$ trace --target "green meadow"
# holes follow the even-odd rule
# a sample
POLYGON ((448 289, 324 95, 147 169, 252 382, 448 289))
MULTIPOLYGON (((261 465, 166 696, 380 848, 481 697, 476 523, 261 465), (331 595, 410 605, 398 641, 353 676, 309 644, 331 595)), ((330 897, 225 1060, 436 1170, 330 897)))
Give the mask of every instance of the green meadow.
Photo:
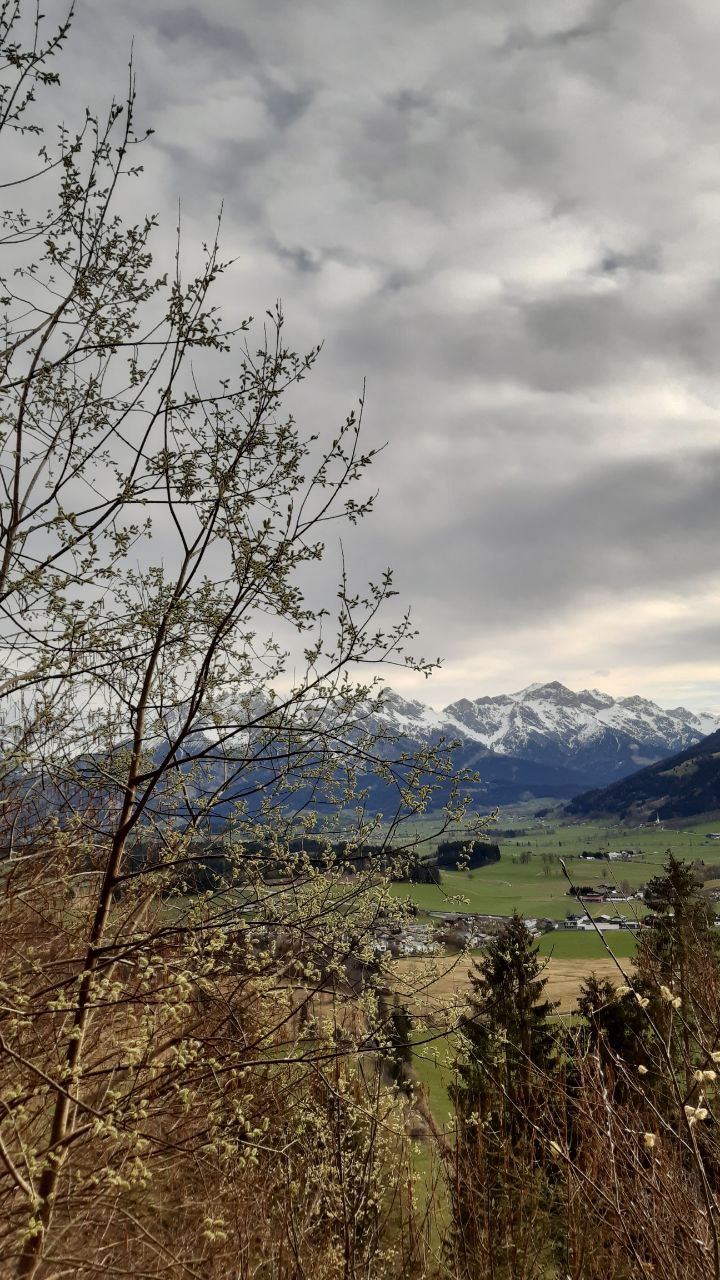
POLYGON ((437 1124, 443 1128, 452 1113, 452 1106, 449 1095, 448 1088, 453 1075, 452 1061, 456 1050, 454 1035, 439 1035, 436 1028, 426 1025, 413 1036, 414 1046, 412 1062, 414 1072, 425 1089, 429 1107, 437 1124))
MULTIPOLYGON (((392 891, 398 898, 411 900, 422 911, 458 909, 476 913, 506 915, 517 909, 523 916, 561 919, 578 908, 577 903, 567 892, 569 885, 558 860, 562 858, 575 885, 614 884, 619 890, 625 881, 634 891, 659 871, 669 851, 681 858, 720 863, 720 844, 705 839, 706 832, 718 829, 718 823, 703 823, 680 830, 649 827, 628 827, 594 823, 560 825, 536 821, 522 823, 528 834, 510 838, 496 836, 501 852, 500 862, 472 871, 443 871, 441 886, 396 884, 392 891), (608 851, 633 848, 639 854, 634 861, 585 861, 580 858, 582 851, 608 851)), ((639 902, 620 903, 617 910, 625 915, 643 914, 639 902)), ((612 913, 612 905, 594 906, 593 913, 612 913)))
MULTIPOLYGON (((601 882, 620 886, 624 880, 634 890, 660 871, 669 851, 681 858, 720 864, 720 845, 705 839, 706 832, 718 830, 719 823, 706 822, 678 830, 653 827, 639 828, 593 823, 563 825, 524 820, 521 824, 528 834, 514 837, 496 836, 502 854, 499 862, 471 872, 443 871, 441 886, 396 884, 392 890, 397 897, 413 901, 421 911, 463 909, 480 913, 504 915, 515 909, 526 917, 543 916, 558 920, 579 909, 576 901, 566 893, 569 886, 557 859, 562 857, 575 884, 595 885, 601 882), (580 860, 581 851, 608 851, 633 848, 639 854, 633 862, 611 861, 588 862, 580 860), (529 853, 529 860, 519 860, 529 853)), ((453 1074, 454 1037, 435 1037, 432 1025, 419 1023, 414 1036, 413 1067, 438 1128, 446 1128, 453 1110, 448 1090, 453 1074)), ((564 962, 564 981, 568 970, 575 982, 592 972, 597 962, 609 957, 602 938, 594 932, 560 931, 543 934, 538 945, 540 953, 552 961, 564 962)), ((622 963, 635 955, 636 934, 620 930, 603 935, 613 955, 622 963)), ((631 901, 613 908, 612 904, 592 904, 592 914, 643 915, 642 903, 631 901)), ((550 969, 551 984, 558 971, 550 969)), ((423 1148, 421 1160, 429 1158, 423 1148)))
MULTIPOLYGON (((561 960, 593 961, 607 957, 608 953, 603 941, 596 932, 554 931, 542 936, 538 945, 539 954, 561 960)), ((603 936, 613 955, 621 960, 634 957, 636 947, 636 934, 626 931, 609 931, 603 936)))

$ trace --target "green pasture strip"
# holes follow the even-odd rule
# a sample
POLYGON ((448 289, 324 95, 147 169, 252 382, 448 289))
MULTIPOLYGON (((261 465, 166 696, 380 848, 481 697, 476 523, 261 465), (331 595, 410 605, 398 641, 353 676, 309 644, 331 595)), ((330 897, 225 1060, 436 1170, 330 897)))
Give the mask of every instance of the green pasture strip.
POLYGON ((413 1069, 420 1082, 426 1089, 429 1108, 439 1128, 445 1127, 452 1112, 452 1105, 448 1091, 453 1075, 452 1067, 453 1043, 452 1038, 444 1035, 436 1039, 428 1040, 437 1029, 430 1027, 416 1028, 412 1038, 415 1047, 413 1051, 412 1062, 413 1069))
MULTIPOLYGON (((492 915, 508 915, 517 909, 524 917, 546 917, 550 919, 563 919, 570 913, 578 914, 579 908, 575 898, 566 894, 568 886, 562 874, 555 871, 547 878, 537 861, 524 865, 515 865, 503 854, 499 863, 472 872, 442 871, 442 886, 397 884, 392 887, 393 896, 414 902, 422 911, 468 912, 492 915)), ((638 904, 632 903, 620 904, 618 909, 629 916, 638 904)), ((596 874, 580 882, 592 883, 593 879, 604 878, 596 874)), ((607 910, 606 904, 595 904, 597 911, 607 910)))
MULTIPOLYGON (((530 839, 538 849, 555 847, 558 837, 570 849, 574 843, 581 847, 637 847, 649 850, 672 846, 676 852, 697 856, 700 848, 711 850, 715 847, 720 862, 720 840, 716 843, 705 838, 707 834, 720 831, 720 816, 706 818, 671 827, 661 824, 632 825, 606 820, 575 821, 560 815, 537 819, 533 813, 550 803, 537 799, 528 807, 501 809, 497 818, 482 827, 485 838, 513 844, 516 837, 504 837, 503 832, 509 829, 521 829, 527 833, 522 839, 530 839), (595 844, 588 846, 584 842, 591 839, 595 844)), ((436 835, 442 820, 439 814, 427 814, 404 824, 396 834, 395 843, 402 844, 412 837, 427 840, 427 850, 434 849, 439 841, 470 838, 471 825, 468 821, 450 825, 440 837, 436 835)))
MULTIPOLYGON (((577 959, 583 961, 606 958, 608 954, 600 937, 594 932, 557 930, 546 934, 539 940, 539 950, 542 955, 559 959, 577 959)), ((634 957, 637 943, 636 935, 627 931, 607 931, 604 937, 614 956, 621 960, 634 957)))

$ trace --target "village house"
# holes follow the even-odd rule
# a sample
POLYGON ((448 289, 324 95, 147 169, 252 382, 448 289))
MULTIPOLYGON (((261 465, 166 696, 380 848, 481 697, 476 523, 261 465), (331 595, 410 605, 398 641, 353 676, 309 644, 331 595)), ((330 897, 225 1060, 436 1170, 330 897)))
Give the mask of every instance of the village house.
POLYGON ((582 931, 595 931, 608 932, 624 930, 629 930, 633 931, 638 929, 638 921, 622 916, 599 915, 593 918, 587 916, 581 917, 575 924, 576 929, 582 931))

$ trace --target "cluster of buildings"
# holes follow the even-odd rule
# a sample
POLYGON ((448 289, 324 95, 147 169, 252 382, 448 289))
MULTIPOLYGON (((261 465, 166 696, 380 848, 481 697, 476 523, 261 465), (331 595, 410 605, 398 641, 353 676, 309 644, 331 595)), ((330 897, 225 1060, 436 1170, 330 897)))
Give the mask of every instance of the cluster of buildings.
MULTIPOLYGON (((449 947, 461 949, 476 949, 485 946, 504 924, 510 920, 510 916, 438 910, 428 912, 429 920, 422 922, 382 922, 376 926, 373 937, 373 949, 377 955, 386 954, 399 957, 437 954, 449 947)), ((536 937, 554 924, 550 921, 529 919, 524 922, 536 937)))
MULTIPOLYGON (((490 940, 511 917, 463 912, 431 911, 429 920, 421 922, 384 922, 377 925, 374 931, 372 945, 375 954, 396 957, 431 956, 448 948, 475 949, 485 946, 490 940)), ((544 918, 525 919, 525 923, 535 938, 553 930, 601 931, 638 930, 639 922, 634 918, 619 914, 590 916, 586 914, 569 913, 563 921, 544 918)))
MULTIPOLYGON (((431 915, 435 920, 436 937, 446 946, 465 948, 478 948, 485 945, 511 917, 503 915, 493 915, 477 913, 438 911, 432 911, 431 915)), ((532 932, 536 932, 537 920, 525 920, 532 932)))
MULTIPOLYGON (((462 949, 475 949, 485 946, 489 941, 511 917, 507 916, 438 910, 429 912, 429 921, 381 922, 376 925, 373 936, 372 946, 376 955, 388 955, 400 957, 432 955, 444 950, 448 947, 462 949)), ((531 919, 525 921, 533 934, 538 935, 547 927, 552 927, 552 922, 531 919)))
MULTIPOLYGON (((624 893, 611 884, 601 883, 589 891, 580 892, 580 896, 583 902, 595 904, 600 903, 613 903, 626 902, 643 899, 644 891, 644 886, 634 891, 624 893)), ((575 890, 567 890, 566 897, 577 897, 575 890)))
POLYGON ((629 862, 640 856, 639 851, 634 849, 624 849, 612 851, 584 851, 579 856, 581 860, 588 861, 620 861, 629 862))
POLYGON ((598 930, 602 932, 625 930, 637 931, 641 925, 636 918, 613 914, 612 916, 600 914, 591 918, 588 914, 580 915, 569 914, 563 921, 549 922, 554 929, 566 930, 593 931, 598 930))
POLYGON ((417 922, 389 922, 376 925, 371 945, 376 955, 389 955, 394 957, 425 956, 434 954, 442 950, 442 944, 435 936, 435 931, 432 924, 417 922))

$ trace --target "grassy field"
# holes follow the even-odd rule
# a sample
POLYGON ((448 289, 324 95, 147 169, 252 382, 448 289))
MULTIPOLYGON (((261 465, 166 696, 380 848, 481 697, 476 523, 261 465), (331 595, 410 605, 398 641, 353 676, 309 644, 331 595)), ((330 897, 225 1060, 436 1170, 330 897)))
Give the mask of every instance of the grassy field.
MULTIPOLYGON (((443 871, 441 885, 394 885, 395 896, 413 901, 422 911, 462 909, 473 912, 504 915, 516 909, 526 917, 564 918, 569 912, 578 910, 576 902, 567 895, 568 884, 557 859, 562 857, 575 884, 620 883, 626 880, 634 890, 659 871, 669 849, 678 857, 720 862, 720 846, 704 839, 707 830, 717 830, 718 823, 705 823, 681 830, 611 826, 592 823, 561 826, 526 819, 527 835, 510 839, 498 837, 501 854, 499 862, 472 872, 443 871), (634 862, 585 862, 578 856, 584 851, 608 851, 626 848, 637 849, 639 856, 634 862), (530 854, 530 861, 520 862, 520 856, 530 854)), ((637 912, 639 903, 627 903, 617 908, 624 913, 637 912)), ((610 911, 607 906, 598 906, 597 913, 610 911)))
MULTIPOLYGON (((577 960, 583 968, 595 960, 607 958, 607 951, 600 937, 595 932, 556 931, 543 935, 539 943, 539 950, 542 955, 560 960, 577 960)), ((620 959, 633 958, 636 948, 636 935, 626 931, 612 931, 604 935, 613 955, 620 959)))
POLYGON ((431 1026, 427 1026, 414 1035, 413 1069, 418 1079, 424 1087, 429 1107, 436 1124, 442 1129, 453 1111, 448 1092, 448 1086, 452 1077, 452 1061, 454 1049, 452 1036, 438 1035, 437 1030, 431 1026))

